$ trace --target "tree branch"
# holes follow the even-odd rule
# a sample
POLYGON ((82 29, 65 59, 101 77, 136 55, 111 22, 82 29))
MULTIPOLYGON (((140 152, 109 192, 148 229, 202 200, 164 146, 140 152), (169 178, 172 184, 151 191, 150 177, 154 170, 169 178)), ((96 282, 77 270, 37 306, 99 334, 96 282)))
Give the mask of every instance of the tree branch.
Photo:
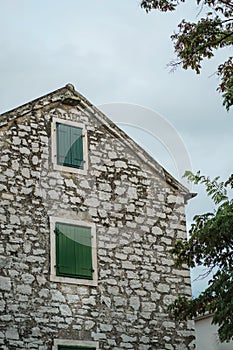
POLYGON ((222 0, 220 0, 218 1, 233 9, 233 4, 227 2, 222 0))
MULTIPOLYGON (((223 41, 229 37, 233 35, 233 31, 227 34, 223 37, 215 42, 213 41, 207 44, 201 46, 195 50, 193 51, 192 56, 194 56, 200 51, 209 46, 216 45, 218 45, 223 41)), ((176 66, 177 66, 187 61, 187 59, 183 59, 178 62, 171 61, 168 65, 169 66, 176 68, 176 66)))

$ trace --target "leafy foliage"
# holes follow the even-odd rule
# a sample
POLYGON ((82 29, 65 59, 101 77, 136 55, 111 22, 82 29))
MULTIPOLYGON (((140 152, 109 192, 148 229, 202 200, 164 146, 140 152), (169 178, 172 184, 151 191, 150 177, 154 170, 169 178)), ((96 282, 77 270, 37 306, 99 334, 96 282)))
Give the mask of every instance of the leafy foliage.
POLYGON ((173 311, 176 318, 180 320, 204 314, 207 312, 213 314, 213 323, 219 325, 219 337, 221 341, 226 341, 233 340, 233 199, 229 200, 228 188, 233 189, 233 176, 232 174, 226 182, 219 182, 219 176, 212 181, 207 177, 200 175, 200 171, 195 175, 191 172, 186 172, 185 176, 195 184, 201 183, 205 185, 207 194, 212 198, 217 207, 215 212, 195 216, 190 231, 190 237, 189 241, 177 241, 172 252, 174 255, 177 266, 181 266, 185 263, 190 267, 203 265, 211 271, 217 267, 217 271, 209 282, 208 288, 200 294, 198 298, 192 300, 182 297, 178 298, 170 307, 173 311))
MULTIPOLYGON (((197 4, 200 8, 199 12, 205 13, 198 21, 193 23, 182 20, 178 27, 178 33, 173 34, 171 37, 174 43, 175 51, 178 59, 170 63, 174 70, 179 64, 185 69, 191 68, 198 74, 200 74, 202 61, 206 58, 209 59, 214 56, 216 50, 222 48, 231 47, 233 43, 233 5, 232 0, 196 0, 197 4)), ((222 94, 223 104, 228 111, 233 104, 233 57, 229 57, 227 61, 219 65, 217 70, 217 74, 221 81, 217 89, 222 94)), ((185 2, 185 0, 143 0, 140 5, 148 12, 157 9, 163 12, 174 11, 180 3, 185 2)))

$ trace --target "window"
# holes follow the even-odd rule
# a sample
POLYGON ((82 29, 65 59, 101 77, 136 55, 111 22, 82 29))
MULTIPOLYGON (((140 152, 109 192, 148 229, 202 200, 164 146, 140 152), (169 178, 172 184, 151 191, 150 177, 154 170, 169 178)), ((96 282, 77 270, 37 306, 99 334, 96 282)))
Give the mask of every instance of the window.
POLYGON ((55 225, 56 245, 56 276, 63 276, 81 278, 92 279, 92 269, 93 271, 92 263, 91 228, 87 227, 61 223, 57 222, 55 225))
POLYGON ((79 284, 92 285, 97 285, 97 268, 96 247, 95 226, 92 224, 88 224, 85 222, 56 218, 50 218, 51 230, 51 280, 54 281, 79 284))
POLYGON ((63 171, 83 173, 87 171, 87 136, 83 125, 75 122, 54 118, 52 125, 52 158, 55 169, 63 171))
POLYGON ((83 349, 92 350, 97 350, 99 349, 98 342, 90 341, 79 341, 59 339, 55 339, 54 342, 53 350, 79 350, 83 349))
POLYGON ((56 123, 57 143, 57 164, 83 169, 83 152, 82 133, 82 129, 77 127, 67 125, 59 123, 56 123))

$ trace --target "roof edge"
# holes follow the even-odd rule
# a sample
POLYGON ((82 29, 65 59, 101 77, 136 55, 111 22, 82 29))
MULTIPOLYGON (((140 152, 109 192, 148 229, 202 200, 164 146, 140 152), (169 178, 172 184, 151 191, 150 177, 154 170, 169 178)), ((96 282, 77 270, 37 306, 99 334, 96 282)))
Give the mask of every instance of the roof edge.
MULTIPOLYGON (((58 101, 63 93, 64 94, 66 90, 71 88, 67 86, 65 86, 54 91, 37 98, 17 107, 14 108, 1 114, 0 115, 0 127, 8 124, 8 122, 20 116, 22 116, 34 110, 40 109, 52 102, 48 98, 53 96, 58 95, 58 101)), ((72 84, 67 84, 70 85, 72 84)))

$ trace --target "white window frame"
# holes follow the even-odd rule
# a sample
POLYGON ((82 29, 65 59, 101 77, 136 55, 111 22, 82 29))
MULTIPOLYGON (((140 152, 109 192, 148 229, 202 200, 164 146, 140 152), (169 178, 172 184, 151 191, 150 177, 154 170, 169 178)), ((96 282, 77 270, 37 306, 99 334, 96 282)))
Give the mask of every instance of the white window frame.
POLYGON ((84 221, 70 219, 66 218, 56 217, 50 217, 50 280, 54 282, 58 282, 65 283, 80 285, 97 286, 98 282, 97 263, 97 256, 96 235, 96 226, 92 223, 88 223, 84 221), (72 224, 72 225, 88 227, 91 228, 91 233, 92 255, 93 279, 91 280, 86 279, 74 278, 62 276, 56 276, 56 242, 55 227, 56 223, 72 224))
POLYGON ((87 132, 84 124, 83 124, 73 121, 57 118, 53 118, 51 127, 51 131, 52 149, 51 151, 53 168, 62 172, 65 172, 82 174, 86 175, 87 174, 88 164, 88 149, 87 136, 87 132), (83 152, 83 168, 78 168, 66 166, 58 164, 57 163, 57 131, 56 124, 58 123, 63 124, 65 125, 77 127, 82 129, 83 152))
POLYGON ((88 348, 89 347, 94 347, 97 349, 95 350, 99 350, 99 343, 94 341, 75 340, 65 339, 54 339, 54 344, 52 348, 52 350, 58 350, 58 345, 76 346, 83 346, 88 348))

